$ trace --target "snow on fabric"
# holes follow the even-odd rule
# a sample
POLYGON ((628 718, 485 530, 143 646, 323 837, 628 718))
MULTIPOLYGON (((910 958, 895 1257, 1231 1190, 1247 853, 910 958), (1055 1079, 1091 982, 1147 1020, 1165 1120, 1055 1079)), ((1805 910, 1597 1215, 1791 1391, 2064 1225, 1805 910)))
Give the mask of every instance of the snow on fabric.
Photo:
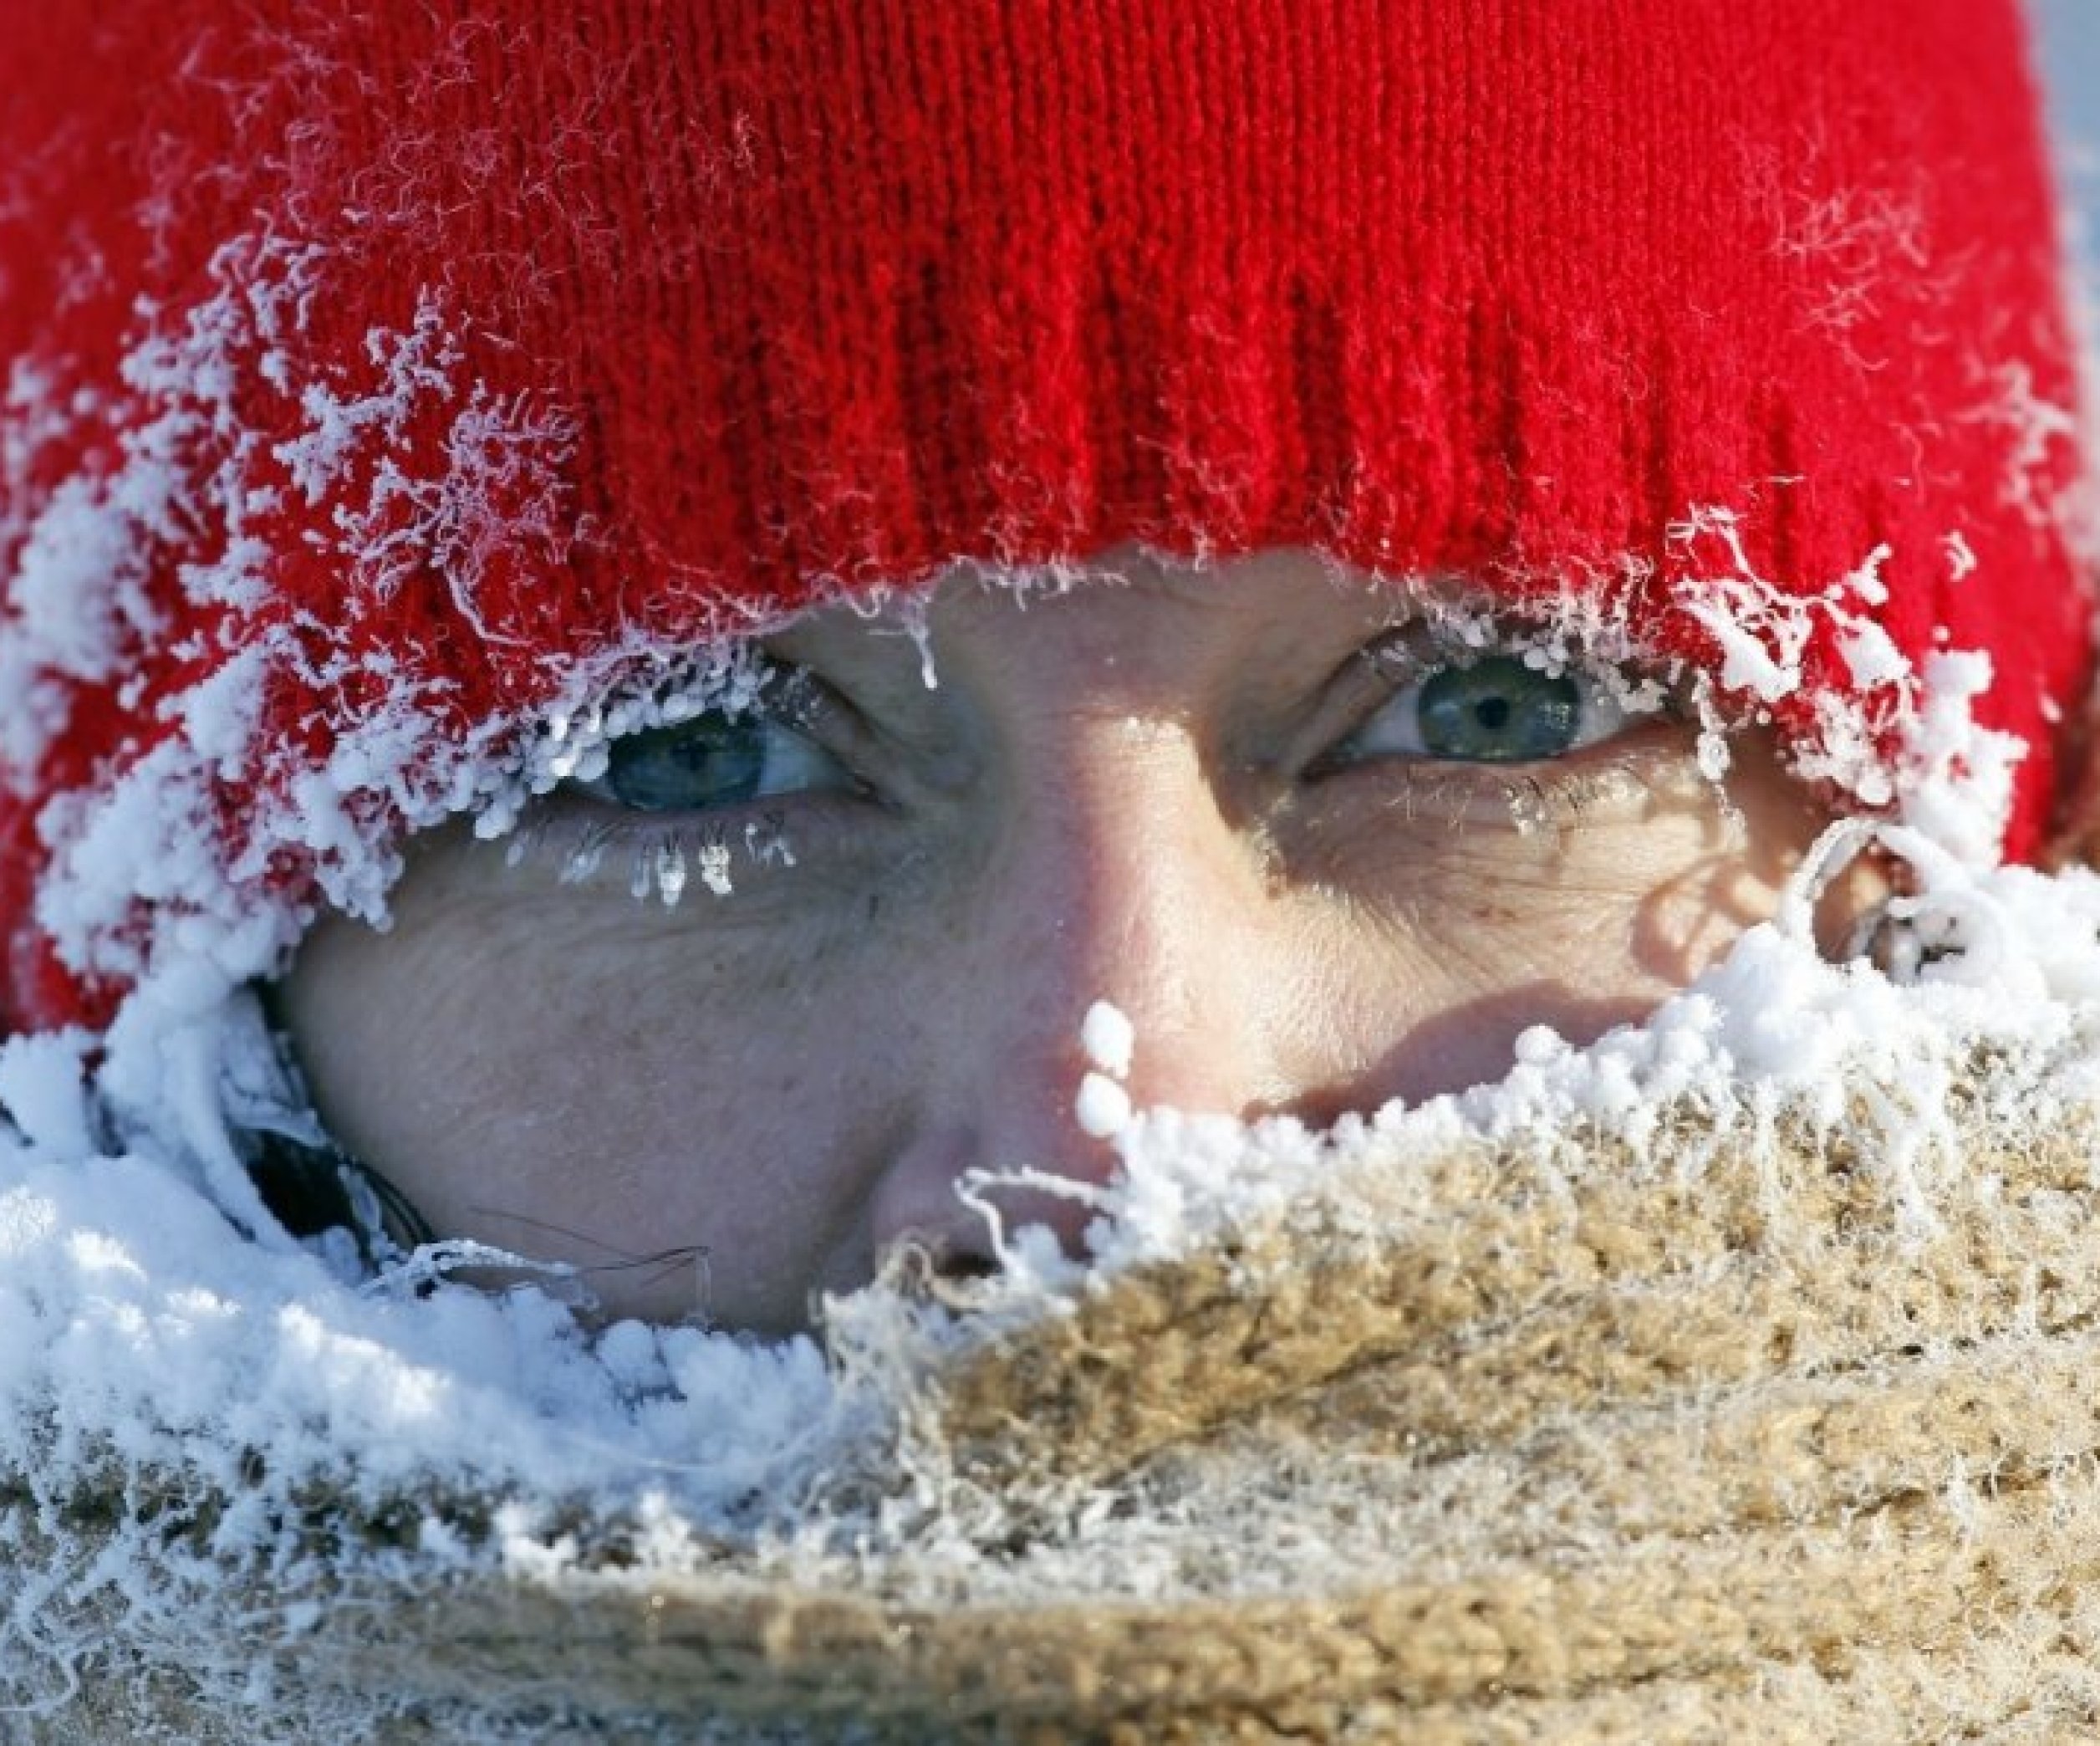
MULTIPOLYGON (((415 5, 361 9, 280 54, 303 8, 250 8, 257 25, 188 33, 165 8, 111 13, 104 39, 186 78, 67 87, 67 8, 34 21, 45 100, 157 105, 166 154, 127 202, 92 206, 107 165, 79 172, 83 253, 19 246, 64 155, 9 161, 0 232, 33 279, 21 351, 0 396, 0 862, 17 938, 6 968, 41 1029, 0 1044, 0 1700, 10 1721, 63 1738, 344 1738, 420 1727, 441 1738, 678 1729, 923 1739, 1007 1712, 1079 1730, 1148 1724, 1148 1692, 1196 1698, 1210 1714, 1297 1733, 1390 1736, 1397 1717, 1566 1738, 1638 1717, 1650 1738, 1790 1716, 1812 1738, 1903 1714, 1924 1734, 2044 1727, 2100 1707, 2076 1547, 2100 1521, 2083 1400, 2100 1105, 2100 885, 1992 865, 2009 817, 2031 842, 2048 795, 2046 729, 2083 671, 2066 554, 2089 518, 2027 161, 2011 13, 1836 8, 1848 50, 1757 75, 1700 51, 1702 23, 1659 7, 1640 57, 1599 58, 1613 125, 1673 117, 1792 151, 1811 90, 1886 79, 1950 161, 2011 166, 2003 176, 1917 181, 1919 154, 1839 141, 1798 167, 1746 148, 1729 176, 1699 154, 1528 125, 1560 112, 1561 59, 1542 39, 1440 70, 1516 117, 1509 137, 1576 155, 1479 179, 1449 284, 1404 227, 1363 227, 1352 203, 1235 245, 1261 274, 1195 263, 1200 286, 1231 286, 1229 307, 1145 277, 1152 256, 1083 247, 1048 211, 1031 232, 1057 240, 1038 275, 1009 271, 1012 193, 946 174, 954 153, 865 205, 865 235, 841 227, 828 167, 752 129, 672 111, 622 13, 558 8, 552 81, 662 125, 624 133, 534 111, 517 207, 478 213, 487 247, 462 255, 424 197, 480 189, 441 142, 471 137, 494 36, 415 5), (696 1326, 585 1335, 562 1299, 568 1284, 471 1290, 451 1276, 483 1256, 441 1244, 369 1279, 329 1244, 289 1242, 242 1162, 236 1130, 268 1094, 266 1043, 246 989, 278 968, 316 907, 383 917, 403 835, 451 817, 499 838, 623 733, 734 701, 753 682, 749 639, 827 592, 921 579, 954 554, 1049 562, 1091 539, 1215 554, 1307 539, 1369 570, 1460 643, 1487 634, 1490 601, 1440 581, 1461 570, 1522 609, 1527 655, 1548 665, 1647 663, 1626 682, 1686 693, 1711 778, 1746 722, 1776 727, 1797 773, 1882 816, 1838 828, 1776 923, 1647 1023, 1581 1049, 1530 1033, 1501 1084, 1312 1132, 1132 1108, 1123 1081, 1142 1037, 1104 1010, 1082 1039, 1094 1070, 1073 1088, 1123 1163, 1080 1264, 1021 1231, 998 1278, 930 1299, 908 1272, 830 1306, 822 1338, 763 1347, 696 1326), (719 263, 665 212, 738 218, 782 255, 756 289, 749 376, 663 367, 701 351, 692 276, 719 263), (1893 906, 1889 966, 1822 963, 1807 942, 1814 884, 1878 832, 1916 870, 1893 906), (1533 224, 1593 147, 1648 164, 1670 248, 1618 246, 1630 223, 1533 224), (909 404, 930 381, 986 384, 989 485, 923 456, 909 404), (594 180, 635 192, 630 236, 586 231, 553 191, 594 180), (750 479, 729 477, 723 428, 778 426, 750 479), (525 273, 545 234, 578 244, 558 295, 525 273), (164 297, 91 268, 178 259, 164 297), (368 125, 398 148, 381 166, 329 154, 368 125), (1302 363, 1335 403, 1271 406, 1302 363), (1146 391, 1073 361, 1089 345, 1122 360, 1146 391), (1802 455, 1844 457, 1856 477, 1805 480, 1802 455), (1625 554, 1627 529, 1655 524, 1659 548, 1625 554)), ((1210 208, 1217 153, 1169 130, 1135 167, 1083 109, 1046 108, 1087 198, 1147 213, 1156 197, 1210 208)), ((737 43, 751 87, 797 105, 780 12, 737 43)), ((869 85, 842 114, 892 115, 929 69, 849 56, 869 85)), ((1260 156, 1225 211, 1309 213, 1264 194, 1260 156)), ((1098 10, 998 15, 1053 38, 1098 10)), ((1030 136, 988 103, 981 150, 1030 136)), ((680 901, 684 865, 642 870, 644 888, 680 901)))
MULTIPOLYGON (((1604 598, 1571 590, 1528 615, 1526 657, 1617 674, 1631 707, 1686 695, 1717 779, 1733 728, 1812 698, 1793 758, 1824 789, 1888 813, 1887 841, 1924 876, 1907 908, 1923 988, 1817 963, 1794 927, 1754 933, 1727 966, 1640 1028, 1580 1052, 1535 1034, 1504 1085, 1313 1134, 1132 1110, 1121 1080, 1142 1040, 1091 1014, 1079 1119, 1121 1150, 1128 1175, 1104 1197, 1091 1264, 1068 1262, 1038 1233, 1005 1233, 1007 1270, 961 1314, 890 1283, 833 1307, 824 1340, 767 1350, 696 1328, 582 1334, 556 1288, 488 1295, 447 1281, 478 1257, 443 1245, 375 1279, 278 1233, 241 1163, 241 1089, 269 1076, 246 984, 274 973, 318 901, 380 919, 403 829, 465 814, 490 837, 528 824, 531 796, 597 769, 612 738, 748 695, 749 644, 614 641, 563 672, 549 700, 462 725, 431 686, 278 611, 240 523, 220 561, 183 574, 221 627, 184 683, 155 700, 153 741, 106 789, 61 794, 38 820, 53 855, 37 915, 74 970, 129 988, 106 1031, 51 1030, 0 1044, 0 1233, 8 1301, 0 1366, 0 1466, 18 1477, 6 1515, 15 1554, 2 1666, 21 1714, 67 1718, 118 1688, 138 1694, 115 1733, 182 1702, 296 1738, 389 1703, 461 1730, 552 1713, 528 1680, 480 1718, 414 1673, 375 1700, 334 1632, 359 1609, 482 1583, 530 1594, 720 1576, 775 1590, 868 1580, 923 1599, 951 1583, 1023 1605, 1105 1556, 1134 1596, 1179 1593, 1176 1552, 1115 1543, 1114 1487, 1067 1474, 1068 1528, 1043 1531, 1039 1496, 959 1468, 939 1404, 971 1355, 1036 1337, 1129 1279, 1233 1245, 1264 1220, 1311 1218, 1391 1243, 1433 1210, 1394 1190, 1457 1147, 1589 1126, 1664 1172, 1687 1168, 1656 1126, 1689 1101, 1724 1126, 1791 1119, 1848 1132, 1863 1084, 1887 1099, 1993 1047, 2052 1061, 2100 981, 2087 947, 2100 906, 2090 882, 1988 869, 2006 817, 2019 744, 1975 724, 1988 660, 1949 650, 1914 671, 1873 620, 1884 551, 1806 594, 1761 576, 1725 508, 1705 506, 1677 527, 1679 610, 1720 652, 1711 672, 1664 652, 1604 598), (262 705, 289 678, 352 696, 320 766, 262 705), (1843 690, 1805 686, 1806 652, 1827 642, 1848 666, 1843 690), (1000 1574, 1010 1545, 1042 1530, 1030 1577, 1000 1574), (230 772, 251 804, 229 819, 217 778, 230 772), (284 855, 312 869, 312 888, 278 881, 284 855)), ((436 319, 370 340, 367 380, 292 384, 272 361, 273 337, 298 316, 304 257, 242 254, 217 299, 133 355, 125 380, 148 407, 107 477, 56 493, 28 535, 0 656, 17 675, 109 673, 116 642, 150 628, 155 606, 130 584, 181 504, 167 457, 226 418, 230 375, 245 370, 298 401, 301 434, 268 447, 232 440, 208 489, 266 517, 277 493, 330 494, 349 586, 384 597, 394 539, 452 539, 466 577, 492 478, 528 505, 568 426, 460 380, 436 319), (457 494, 410 485, 388 459, 405 429, 438 420, 457 494)), ((1929 1129, 1889 1144, 1884 1192, 1909 1228, 1963 1191, 1929 1129)), ((1419 581, 1393 589, 1445 641, 1469 647, 1510 629, 1479 596, 1419 581)), ((2041 1074, 2037 1110, 2074 1099, 2084 1068, 2041 1074)), ((26 760, 64 723, 34 712, 13 728, 26 760)), ((643 869, 667 902, 685 870, 643 869)), ((1306 1540, 1294 1555, 1310 1570, 1338 1554, 1306 1540)))
MULTIPOLYGON (((84 1034, 18 1038, 0 1052, 0 1096, 13 1117, 0 1161, 0 1460, 10 1478, 0 1688, 21 1717, 217 1718, 240 1738, 320 1738, 349 1718, 434 1717, 461 1738, 585 1716, 670 1718, 713 1706, 766 1738, 767 1702, 810 1699, 823 1631, 801 1609, 823 1594, 847 1610, 845 1667, 881 1685, 864 1609, 1059 1619, 1071 1603, 1180 1608, 1196 1644, 1210 1607, 1332 1596, 1481 1552, 1420 1516, 1480 1461, 1553 1463, 1455 1419, 1445 1385, 1386 1401, 1405 1480, 1384 1505, 1339 1508, 1320 1462, 1263 1478, 1264 1531, 1241 1519, 1251 1476, 1227 1461, 1237 1499, 1200 1483, 1198 1449, 1287 1370, 1294 1396, 1382 1350, 1438 1366, 1512 1339, 1511 1221, 1544 1221, 1561 1274, 1538 1305, 1589 1306, 1599 1347, 1505 1355, 1530 1380, 1495 1392, 1580 1431, 1567 1378, 1606 1361, 1644 1294, 1692 1294, 1676 1313, 1756 1320, 1736 1294, 1815 1241, 1858 1245, 1842 1277, 1881 1322, 1873 1371, 1920 1342, 1950 1363, 1986 1321, 2019 1366, 2052 1361, 2070 1280, 2041 1249, 1975 1274, 2001 1300, 1975 1326, 1936 1328, 1912 1274, 2040 1218, 2064 1242, 2090 1224, 2091 1153, 2052 1151, 2100 1116, 2100 878, 1973 868, 1913 830, 1837 826, 1779 917, 1647 1023, 1580 1050, 1534 1030, 1503 1084, 1343 1122, 1331 1133, 1140 1110, 1116 1135, 1124 1173, 1104 1192, 1085 1265, 1027 1232, 1009 1238, 1005 1273, 943 1305, 896 1279, 833 1304, 824 1338, 767 1348, 697 1329, 619 1325, 590 1340, 548 1292, 470 1290, 426 1264, 362 1282, 314 1253, 244 1235, 145 1134, 112 1156, 84 1090, 84 1034), (1807 937, 1815 884, 1874 829, 1920 876, 1900 911, 1917 944, 1910 985, 1817 958, 1807 937), (1159 1279, 1241 1279, 1259 1323, 1175 1386, 1149 1393, 1130 1377, 1185 1330, 1155 1325, 1151 1354, 1100 1370, 1087 1348, 1159 1279), (502 1606, 574 1606, 554 1687, 497 1646, 502 1606), (1357 1328, 1343 1282, 1363 1265, 1425 1302, 1357 1328), (686 1608, 698 1641, 645 1678, 647 1606, 686 1608), (1649 1197, 1674 1206, 1684 1232, 1613 1227, 1603 1208, 1649 1197), (1314 1275, 1272 1274, 1277 1231, 1324 1233, 1314 1275), (1632 1243, 1660 1270, 1620 1303, 1613 1245, 1632 1243), (1353 1351, 1347 1364, 1311 1361, 1296 1316, 1353 1351), (1833 1237, 1802 1208, 1834 1192, 1851 1207, 1833 1237), (1477 1289, 1485 1320, 1437 1330, 1477 1289), (1468 1265, 1440 1286, 1436 1254, 1468 1265)), ((1839 1388, 1858 1330, 1799 1334, 1771 1386, 1839 1388)), ((1968 1470, 1950 1456, 1903 1478, 1949 1534, 1976 1532, 1968 1470)), ((2002 1458, 2041 1461, 2036 1483, 2067 1484, 2100 1442, 2026 1451, 2013 1426, 2002 1458)), ((955 1691, 865 1691, 873 1718, 969 1712, 955 1691)), ((1090 1014, 1090 1044, 1105 1069, 1145 1044, 1090 1014)), ((1701 1400, 1736 1401, 1741 1376, 1681 1379, 1701 1400)), ((1766 1644, 1766 1675, 1806 1677, 1792 1652, 1766 1644)), ((1628 1553, 1654 1557, 1673 1530, 1651 1521, 1628 1553)), ((1670 1483, 1726 1468, 1710 1448, 1670 1483)))
MULTIPOLYGON (((2010 773, 2009 852, 2036 850, 2052 794, 2051 720, 2084 682, 2087 605, 2069 563, 2078 467, 2046 183, 2014 6, 1887 0, 1817 13, 1813 31, 1760 30, 1726 4, 1598 13, 1581 85, 1594 126, 1567 129, 1565 45, 1524 30, 1450 38, 1425 0, 1341 8, 1332 39, 1279 27, 1265 0, 1244 21, 1298 74, 1236 85, 1256 151, 1221 154, 1201 127, 1204 59, 1166 50, 1144 7, 953 14, 929 33, 903 8, 537 6, 508 23, 401 0, 326 14, 295 3, 23 8, 0 146, 0 682, 24 702, 0 730, 0 904, 11 1023, 101 1022, 178 933, 193 956, 262 960, 320 900, 370 913, 400 832, 476 805, 534 727, 652 682, 658 655, 757 630, 818 598, 918 585, 952 560, 1044 564, 1133 544, 1195 557, 1311 544, 1366 572, 1467 577, 1509 605, 1549 610, 1568 589, 1625 605, 1656 652, 1721 672, 1802 747, 1832 737, 1821 709, 1882 693, 1932 660, 1936 627, 1993 662, 1974 710, 2029 748, 2010 773), (1862 564, 1888 597, 1877 636, 1830 593, 1862 564), (1172 116, 1136 151, 1097 103, 1172 116), (1450 156, 1445 115, 1504 116, 1450 156), (1093 65, 1105 87, 1046 74, 1093 65)), ((1826 775, 1870 788, 1852 723, 1826 775)))
MULTIPOLYGON (((466 631, 492 647, 509 640, 480 618, 476 579, 488 568, 564 540, 562 476, 574 420, 463 380, 439 308, 426 303, 410 329, 369 334, 358 379, 293 380, 287 358, 315 288, 312 252, 262 242, 227 246, 214 263, 215 294, 128 355, 121 374, 132 397, 113 469, 65 479, 18 536, 8 613, 0 623, 0 673, 30 704, 9 721, 5 768, 26 784, 69 725, 53 676, 107 686, 125 679, 130 646, 165 630, 145 583, 186 527, 224 508, 224 550, 180 570, 184 601, 208 616, 173 685, 150 697, 133 678, 118 693, 142 725, 137 743, 100 784, 60 790, 35 821, 48 864, 35 889, 35 919, 69 975, 106 991, 194 981, 205 969, 228 988, 272 971, 320 903, 377 922, 405 833, 470 811, 489 835, 508 830, 528 796, 588 768, 609 737, 738 698, 746 641, 667 639, 611 625, 504 710, 462 717, 444 677, 367 634, 415 575, 434 565, 466 631), (323 558, 339 568, 345 598, 329 620, 284 598, 269 576, 290 501, 326 510, 323 558), (248 405, 258 387, 298 408, 295 436, 270 440, 248 405), (438 464, 412 471, 411 451, 435 445, 438 464)), ((1698 679, 1713 775, 1725 763, 1722 725, 1781 716, 1799 773, 1868 807, 1929 808, 1973 859, 1996 855, 2011 814, 2023 743, 1971 723, 1994 679, 1988 658, 1942 651, 1918 671, 1879 625, 1886 544, 1818 590, 1781 584, 1755 567, 1736 510, 1695 504, 1672 529, 1672 613, 1637 631, 1627 587, 1572 579, 1528 603, 1556 661, 1646 661, 1666 683, 1699 671, 1684 651, 1692 626, 1719 657, 1698 679), (1812 656, 1834 647, 1843 683, 1813 682, 1812 656)), ((1488 599, 1424 602, 1473 641, 1489 634, 1488 599)), ((1965 579, 1975 559, 1951 530, 1934 561, 1965 579)), ((1647 568, 1629 557, 1622 585, 1647 568)))
MULTIPOLYGON (((127 355, 121 375, 131 401, 114 467, 65 479, 20 535, 0 666, 32 695, 52 672, 108 685, 125 676, 135 644, 166 631, 144 582, 201 515, 223 513, 227 538, 214 561, 181 567, 181 599, 202 622, 178 685, 158 696, 125 693, 145 743, 106 791, 62 793, 37 821, 54 867, 38 891, 38 919, 74 973, 98 982, 135 983, 149 964, 175 956, 212 961, 237 982, 288 943, 312 897, 290 901, 271 887, 283 857, 299 855, 335 906, 376 919, 395 861, 381 837, 459 809, 470 795, 433 784, 464 780, 502 721, 464 727, 442 712, 443 686, 359 645, 355 610, 330 623, 288 610, 269 575, 288 500, 324 508, 331 537, 317 559, 339 564, 346 594, 377 610, 400 590, 406 570, 441 551, 460 610, 472 622, 474 579, 502 552, 550 534, 550 481, 567 436, 563 421, 458 382, 436 309, 426 306, 412 330, 370 334, 360 380, 290 380, 283 350, 313 292, 312 255, 279 243, 228 245, 214 265, 217 294, 127 355), (270 712, 293 676, 342 712, 317 768, 314 721, 291 734, 270 712), (273 442, 252 416, 258 386, 298 406, 298 435, 273 442), (434 421, 445 463, 432 479, 410 473, 408 453, 434 421), (229 782, 251 793, 253 815, 235 822, 222 812, 229 782), (451 743, 458 767, 434 775, 431 747, 451 743)), ((8 754, 16 781, 28 780, 69 723, 33 709, 13 726, 8 754)))

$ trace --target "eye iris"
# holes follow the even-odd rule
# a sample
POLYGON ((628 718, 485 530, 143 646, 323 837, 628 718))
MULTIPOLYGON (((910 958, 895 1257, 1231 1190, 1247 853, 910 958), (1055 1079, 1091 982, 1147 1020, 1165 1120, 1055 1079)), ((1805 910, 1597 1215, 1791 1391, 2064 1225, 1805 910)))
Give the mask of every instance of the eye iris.
POLYGON ((645 813, 737 804, 753 798, 758 791, 765 763, 765 729, 762 723, 706 718, 679 727, 638 734, 619 741, 609 748, 604 786, 622 805, 645 813))
POLYGON ((1452 759, 1485 762, 1521 762, 1557 756, 1574 743, 1580 726, 1581 692, 1572 676, 1543 674, 1513 657, 1496 656, 1463 667, 1445 667, 1421 684, 1417 714, 1424 746, 1431 754, 1452 759))

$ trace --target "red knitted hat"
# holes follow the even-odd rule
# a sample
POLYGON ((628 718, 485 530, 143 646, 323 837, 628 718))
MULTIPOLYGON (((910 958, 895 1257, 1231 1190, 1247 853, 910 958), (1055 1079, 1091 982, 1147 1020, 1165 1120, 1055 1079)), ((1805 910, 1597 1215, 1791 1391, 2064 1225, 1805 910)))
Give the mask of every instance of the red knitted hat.
POLYGON ((954 559, 1070 560, 1130 540, 1192 555, 1303 544, 1384 575, 1454 574, 1512 602, 1580 595, 1780 728, 1802 771, 1888 805, 1950 755, 1919 727, 1970 690, 2020 759, 1991 828, 2015 856, 2035 847, 2053 789, 2050 728, 2085 681, 2089 603, 2073 579, 2074 384, 2049 193, 2014 0, 576 0, 479 7, 444 0, 115 0, 3 4, 0 135, 0 930, 13 1023, 100 1022, 128 989, 265 973, 321 901, 375 911, 403 833, 547 780, 568 713, 661 682, 697 650, 842 591, 913 585, 954 559))

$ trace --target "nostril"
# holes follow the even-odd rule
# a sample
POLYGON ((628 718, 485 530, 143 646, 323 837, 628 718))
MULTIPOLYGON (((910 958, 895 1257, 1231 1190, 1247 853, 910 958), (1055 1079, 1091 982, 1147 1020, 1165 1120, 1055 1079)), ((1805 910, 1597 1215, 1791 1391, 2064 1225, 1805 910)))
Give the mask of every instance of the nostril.
POLYGON ((951 1248, 932 1254, 929 1258, 935 1276, 944 1280, 959 1283, 980 1280, 994 1275, 1001 1270, 997 1258, 990 1253, 976 1250, 951 1248))
POLYGON ((921 1230, 904 1233, 885 1247, 879 1257, 876 1276, 906 1295, 961 1307, 968 1301, 968 1289, 996 1276, 1002 1269, 997 1256, 989 1247, 935 1232, 921 1230))

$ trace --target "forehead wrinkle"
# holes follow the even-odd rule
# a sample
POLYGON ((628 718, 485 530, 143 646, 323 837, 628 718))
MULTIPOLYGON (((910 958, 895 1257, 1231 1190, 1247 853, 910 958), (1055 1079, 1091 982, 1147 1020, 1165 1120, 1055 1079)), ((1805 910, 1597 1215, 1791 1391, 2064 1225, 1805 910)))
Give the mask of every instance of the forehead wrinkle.
POLYGON ((1329 681, 1338 667, 1409 612, 1405 596, 1302 549, 1277 549, 1211 565, 1175 561, 1131 549, 1109 552, 1053 590, 1028 570, 1002 575, 976 567, 951 570, 928 600, 900 604, 873 616, 844 608, 823 609, 766 641, 777 659, 808 666, 862 712, 908 739, 953 728, 958 712, 1072 707, 1086 716, 1129 714, 1185 719, 1212 709, 1290 710, 1329 681), (1047 663, 1062 682, 1038 695, 1039 669, 1047 663), (935 686, 925 682, 929 639, 935 686))

